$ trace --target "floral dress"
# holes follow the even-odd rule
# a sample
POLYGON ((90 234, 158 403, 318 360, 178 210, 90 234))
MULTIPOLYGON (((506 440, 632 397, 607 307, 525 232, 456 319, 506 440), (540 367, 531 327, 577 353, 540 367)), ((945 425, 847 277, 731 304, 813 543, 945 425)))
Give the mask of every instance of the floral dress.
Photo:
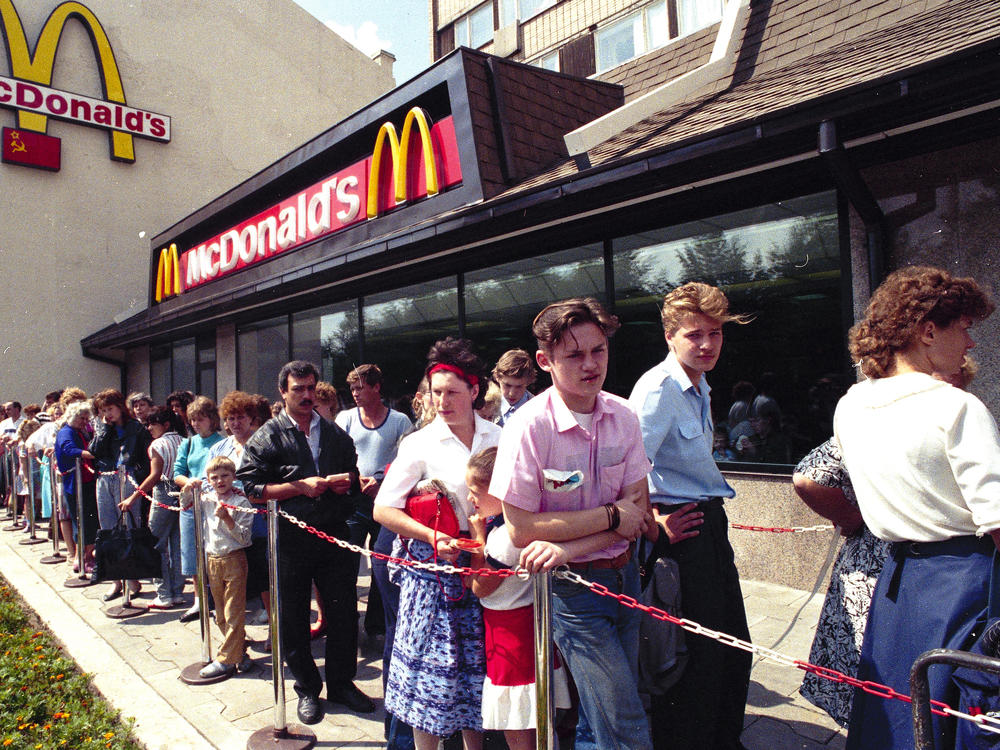
MULTIPOLYGON (((836 559, 809 656, 811 663, 856 677, 863 637, 874 588, 888 553, 888 543, 876 538, 863 524, 858 532, 845 539, 836 559)), ((821 485, 839 488, 850 503, 857 507, 857 501, 837 443, 831 438, 804 457, 794 471, 821 485)), ((844 683, 838 683, 807 672, 800 688, 801 694, 811 703, 824 710, 841 726, 848 727, 854 688, 844 683)))

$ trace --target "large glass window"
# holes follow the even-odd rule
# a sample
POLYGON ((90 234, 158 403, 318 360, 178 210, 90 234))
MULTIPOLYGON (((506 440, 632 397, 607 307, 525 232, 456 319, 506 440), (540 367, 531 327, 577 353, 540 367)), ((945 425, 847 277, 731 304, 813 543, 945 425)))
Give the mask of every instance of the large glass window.
POLYGON ((554 301, 577 296, 591 296, 603 301, 605 297, 604 267, 601 243, 589 245, 465 273, 465 335, 476 343, 478 352, 490 368, 506 350, 522 347, 533 354, 536 348, 531 332, 532 321, 541 309, 554 301))
POLYGON ((251 393, 262 394, 273 401, 279 397, 277 383, 277 377, 282 366, 289 361, 289 325, 287 315, 267 320, 239 326, 237 330, 237 356, 238 362, 237 383, 238 389, 251 393))
POLYGON ((753 316, 747 325, 728 324, 725 328, 726 340, 719 363, 710 375, 714 416, 720 434, 724 425, 730 453, 720 444, 720 456, 726 460, 789 464, 832 435, 832 413, 838 397, 853 380, 845 348, 841 299, 842 267, 835 194, 831 192, 803 197, 621 238, 613 241, 616 310, 623 324, 614 341, 617 378, 612 387, 624 395, 639 376, 667 354, 658 311, 664 294, 686 281, 701 281, 721 287, 730 300, 731 311, 753 316), (778 406, 777 415, 768 408, 768 419, 754 417, 736 401, 750 406, 768 401, 778 406))
POLYGON ((150 394, 156 404, 165 404, 166 399, 171 391, 171 345, 152 346, 150 350, 150 394))
POLYGON ((196 360, 196 350, 194 337, 174 342, 172 354, 171 379, 171 390, 189 390, 197 393, 196 360))
POLYGON ((428 350, 434 342, 447 336, 458 336, 459 328, 456 277, 450 276, 443 278, 366 297, 363 305, 364 361, 378 365, 384 374, 383 394, 391 401, 412 395, 423 375, 428 350))
POLYGON ((217 399, 216 380, 216 343, 214 331, 208 333, 200 334, 196 337, 195 343, 196 351, 196 385, 195 392, 215 400, 217 399))
POLYGON ((636 12, 597 31, 595 37, 597 69, 598 73, 611 69, 648 51, 664 45, 669 39, 669 32, 665 0, 661 0, 636 12))
POLYGON ((500 0, 500 11, 501 27, 508 26, 517 20, 526 21, 546 9, 555 5, 557 0, 500 0))
POLYGON ((342 391, 346 390, 345 381, 347 373, 360 363, 358 315, 357 303, 355 299, 292 315, 292 355, 294 359, 304 359, 319 365, 323 379, 342 391))

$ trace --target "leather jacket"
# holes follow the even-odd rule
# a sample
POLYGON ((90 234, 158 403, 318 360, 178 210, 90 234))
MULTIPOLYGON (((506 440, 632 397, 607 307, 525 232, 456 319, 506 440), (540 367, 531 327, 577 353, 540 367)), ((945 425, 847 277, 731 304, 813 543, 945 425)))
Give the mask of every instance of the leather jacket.
MULTIPOLYGON (((283 510, 321 531, 340 535, 346 533, 346 521, 353 513, 355 502, 361 494, 356 452, 353 441, 344 430, 332 422, 320 418, 320 448, 318 464, 313 459, 306 437, 286 414, 282 413, 262 425, 247 442, 237 476, 249 498, 256 501, 261 497, 265 485, 283 483, 306 478, 347 472, 351 474, 351 487, 346 494, 337 494, 328 490, 316 498, 301 495, 279 501, 283 510)), ((282 550, 286 552, 297 544, 315 540, 324 545, 331 545, 294 526, 282 517, 279 522, 282 550)))

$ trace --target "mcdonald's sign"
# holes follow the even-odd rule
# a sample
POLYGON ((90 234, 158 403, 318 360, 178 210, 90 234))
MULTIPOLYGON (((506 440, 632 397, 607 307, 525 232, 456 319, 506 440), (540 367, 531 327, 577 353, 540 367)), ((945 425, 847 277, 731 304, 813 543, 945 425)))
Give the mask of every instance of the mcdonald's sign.
POLYGON ((22 23, 12 0, 0 0, 0 22, 7 47, 12 77, 0 76, 0 106, 17 110, 18 130, 46 134, 48 118, 51 117, 109 130, 111 158, 118 161, 135 162, 133 136, 165 142, 170 140, 170 116, 128 106, 117 62, 108 36, 96 15, 81 3, 73 1, 61 2, 49 15, 42 28, 32 54, 22 23), (90 36, 101 78, 104 98, 100 99, 51 88, 52 75, 59 43, 66 23, 74 18, 84 26, 90 36))
POLYGON ((168 297, 180 294, 181 290, 181 277, 177 246, 172 242, 168 248, 163 248, 160 252, 156 276, 155 301, 159 302, 168 297))
POLYGON ((368 156, 330 175, 316 183, 180 254, 178 265, 176 244, 159 250, 153 298, 157 301, 204 284, 368 220, 375 220, 387 211, 399 209, 422 198, 430 198, 462 181, 458 145, 452 116, 433 122, 424 110, 414 107, 405 116, 399 137, 393 123, 383 123, 376 134, 373 152, 368 156), (389 159, 383 156, 388 147, 389 159))

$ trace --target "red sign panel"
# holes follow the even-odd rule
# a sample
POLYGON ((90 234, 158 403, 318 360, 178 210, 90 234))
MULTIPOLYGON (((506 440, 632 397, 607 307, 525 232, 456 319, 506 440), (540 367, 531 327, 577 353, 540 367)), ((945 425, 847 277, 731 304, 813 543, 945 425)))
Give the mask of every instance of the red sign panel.
POLYGON ((54 171, 59 171, 61 164, 61 143, 59 138, 27 130, 4 127, 2 131, 2 158, 3 162, 39 168, 54 171))

